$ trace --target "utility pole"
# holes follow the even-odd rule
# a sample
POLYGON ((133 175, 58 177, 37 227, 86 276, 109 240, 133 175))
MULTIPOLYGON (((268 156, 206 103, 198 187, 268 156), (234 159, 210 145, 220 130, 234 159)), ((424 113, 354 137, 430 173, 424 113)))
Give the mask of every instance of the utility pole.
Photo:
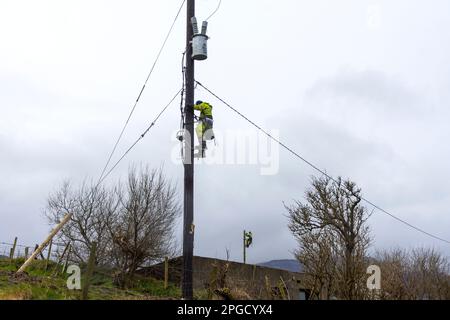
POLYGON ((246 264, 246 232, 244 229, 243 234, 243 263, 246 264))
POLYGON ((243 263, 246 264, 246 249, 249 248, 253 241, 252 233, 253 232, 244 230, 243 233, 243 263))
POLYGON ((182 295, 184 299, 193 300, 193 258, 194 236, 193 212, 194 208, 194 115, 193 107, 194 103, 194 60, 192 57, 192 41, 194 33, 191 21, 192 17, 195 17, 195 0, 187 0, 187 20, 186 57, 185 88, 186 92, 185 101, 185 118, 184 153, 184 210, 183 243, 183 267, 182 290, 182 295))

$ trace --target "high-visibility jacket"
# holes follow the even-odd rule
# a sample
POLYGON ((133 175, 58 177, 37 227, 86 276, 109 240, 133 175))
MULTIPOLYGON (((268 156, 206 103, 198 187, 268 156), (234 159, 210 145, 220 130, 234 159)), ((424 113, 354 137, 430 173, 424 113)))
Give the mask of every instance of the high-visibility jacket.
POLYGON ((212 118, 212 109, 213 107, 208 103, 204 102, 200 103, 202 104, 194 105, 194 110, 196 110, 200 111, 200 117, 201 119, 206 117, 208 118, 212 118))

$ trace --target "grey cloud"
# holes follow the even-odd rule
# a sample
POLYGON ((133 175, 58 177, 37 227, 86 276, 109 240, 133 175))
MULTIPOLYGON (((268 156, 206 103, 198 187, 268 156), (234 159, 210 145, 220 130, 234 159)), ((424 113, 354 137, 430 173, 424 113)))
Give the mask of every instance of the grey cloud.
POLYGON ((389 114, 396 117, 400 116, 406 120, 412 113, 416 114, 423 111, 423 106, 424 100, 401 80, 393 76, 389 76, 383 72, 372 70, 355 71, 350 68, 342 68, 338 73, 330 77, 320 79, 307 90, 305 97, 306 101, 315 100, 322 100, 329 99, 336 107, 343 106, 356 110, 364 110, 370 108, 372 112, 377 113, 389 114))

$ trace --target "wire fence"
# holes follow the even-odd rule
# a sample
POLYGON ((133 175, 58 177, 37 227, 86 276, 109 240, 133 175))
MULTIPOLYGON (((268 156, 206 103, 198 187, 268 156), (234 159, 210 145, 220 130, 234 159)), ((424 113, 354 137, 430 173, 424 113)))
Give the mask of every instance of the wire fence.
MULTIPOLYGON (((11 259, 26 258, 30 257, 40 244, 36 244, 22 243, 17 241, 16 243, 12 242, 8 242, 0 242, 0 258, 7 259, 11 259)), ((65 249, 66 245, 62 243, 51 243, 44 248, 36 258, 36 259, 40 259, 52 261, 58 261, 65 249)))

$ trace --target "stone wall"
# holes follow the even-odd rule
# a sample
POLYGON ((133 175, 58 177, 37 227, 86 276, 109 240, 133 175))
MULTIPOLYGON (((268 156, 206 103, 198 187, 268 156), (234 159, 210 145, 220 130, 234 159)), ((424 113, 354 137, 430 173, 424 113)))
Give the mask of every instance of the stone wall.
MULTIPOLYGON (((281 298, 280 289, 280 283, 284 283, 288 290, 285 296, 293 300, 299 299, 302 291, 307 291, 303 284, 303 274, 254 265, 232 262, 216 259, 195 256, 193 260, 194 270, 194 281, 193 285, 195 290, 199 290, 206 289, 217 280, 219 274, 218 270, 224 270, 226 264, 228 264, 228 270, 226 278, 226 284, 230 289, 234 288, 246 293, 251 297, 261 299, 281 298)), ((169 281, 178 285, 181 285, 182 273, 182 257, 169 260, 169 281)), ((164 262, 141 270, 140 273, 162 280, 164 279, 164 262)))

